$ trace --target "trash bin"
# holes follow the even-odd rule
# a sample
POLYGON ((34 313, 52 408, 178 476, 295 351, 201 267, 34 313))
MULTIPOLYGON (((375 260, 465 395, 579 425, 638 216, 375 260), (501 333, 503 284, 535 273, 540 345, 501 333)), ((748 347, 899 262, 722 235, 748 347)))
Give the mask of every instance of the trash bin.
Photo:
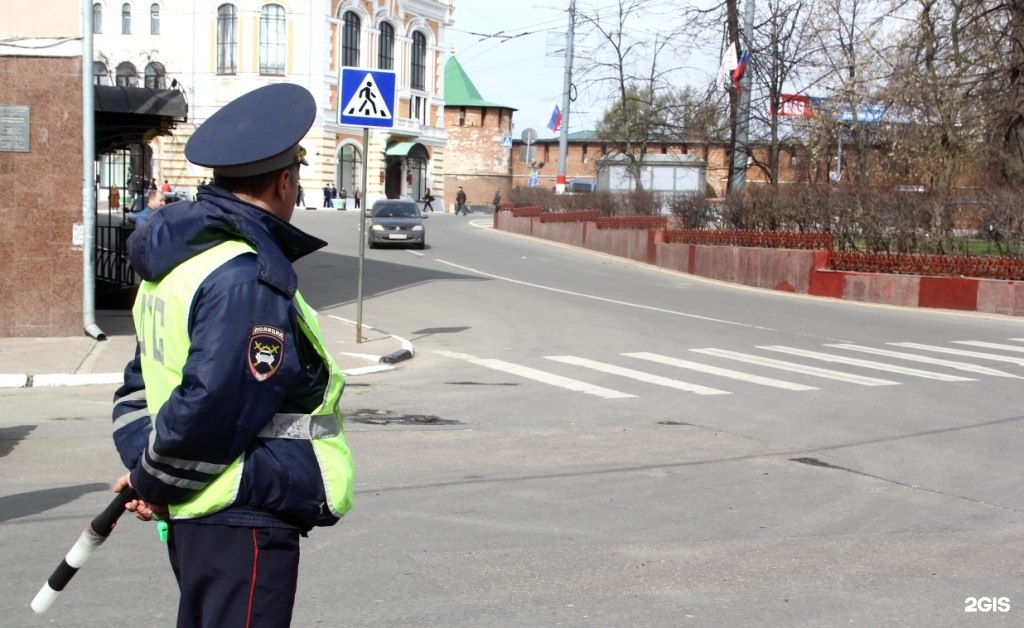
POLYGON ((346 203, 347 199, 342 198, 332 199, 333 206, 334 204, 335 209, 340 210, 346 210, 346 203))

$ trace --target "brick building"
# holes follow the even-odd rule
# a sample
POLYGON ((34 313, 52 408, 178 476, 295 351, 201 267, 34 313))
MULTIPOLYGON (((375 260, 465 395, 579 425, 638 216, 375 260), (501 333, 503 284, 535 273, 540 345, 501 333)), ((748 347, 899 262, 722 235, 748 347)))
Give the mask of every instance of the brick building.
POLYGON ((469 205, 490 205, 496 190, 500 191, 503 199, 508 199, 512 183, 511 170, 511 150, 505 146, 507 138, 511 136, 513 108, 487 101, 481 95, 455 57, 451 55, 445 65, 445 91, 444 130, 447 138, 445 172, 445 183, 442 197, 438 190, 433 191, 436 197, 444 199, 445 212, 453 209, 457 187, 464 187, 469 205))
MULTIPOLYGON (((539 186, 554 190, 558 172, 559 138, 535 140, 529 147, 521 140, 514 140, 511 176, 511 186, 528 186, 531 178, 536 178, 539 186)), ((730 148, 728 142, 686 142, 669 141, 650 143, 647 154, 676 155, 691 155, 707 163, 708 195, 713 196, 725 195, 730 169, 730 148)), ((569 183, 575 180, 596 180, 598 160, 615 152, 615 144, 598 138, 594 131, 579 131, 568 135, 566 176, 569 183)), ((783 183, 823 180, 828 174, 823 166, 811 164, 805 147, 786 145, 781 148, 779 181, 783 183)), ((747 171, 747 183, 767 182, 767 178, 760 169, 750 164, 747 171)), ((752 150, 760 159, 767 160, 768 146, 753 144, 752 150)), ((826 156, 826 163, 830 163, 830 156, 826 156)))

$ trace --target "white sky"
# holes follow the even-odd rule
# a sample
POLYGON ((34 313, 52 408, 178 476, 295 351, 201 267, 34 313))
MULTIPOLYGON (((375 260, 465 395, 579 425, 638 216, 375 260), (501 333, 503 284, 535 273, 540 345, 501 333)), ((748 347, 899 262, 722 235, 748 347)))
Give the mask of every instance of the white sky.
MULTIPOLYGON (((564 77, 562 58, 545 59, 549 33, 566 33, 568 26, 569 0, 455 0, 455 22, 447 31, 446 46, 455 50, 455 55, 484 99, 515 109, 513 139, 519 139, 526 128, 533 128, 541 139, 556 136, 544 126, 556 102, 561 106, 564 77), (509 37, 486 37, 500 33, 509 37)), ((594 129, 609 103, 605 98, 578 88, 576 102, 571 106, 570 132, 594 129)), ((701 87, 711 80, 717 69, 718 59, 702 63, 702 68, 691 73, 688 81, 701 87)), ((577 13, 607 10, 617 6, 617 0, 576 0, 577 13)), ((596 47, 598 40, 587 36, 577 21, 576 48, 596 47)), ((685 0, 652 0, 651 5, 686 5, 685 0)), ((644 28, 641 20, 635 28, 644 28)))

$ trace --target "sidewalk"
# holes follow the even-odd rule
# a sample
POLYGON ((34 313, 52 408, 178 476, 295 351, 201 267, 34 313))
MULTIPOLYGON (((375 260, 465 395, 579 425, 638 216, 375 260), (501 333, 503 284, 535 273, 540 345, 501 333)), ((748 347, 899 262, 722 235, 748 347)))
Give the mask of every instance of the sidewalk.
MULTIPOLYGON (((121 383, 123 369, 134 354, 135 340, 128 311, 104 311, 97 313, 97 323, 106 336, 105 340, 97 340, 87 336, 50 338, 0 338, 0 388, 46 387, 88 385, 115 385, 121 383)), ((319 321, 328 350, 348 377, 394 369, 394 363, 413 357, 413 348, 409 341, 363 325, 362 332, 363 342, 356 343, 356 322, 320 314, 319 321)))

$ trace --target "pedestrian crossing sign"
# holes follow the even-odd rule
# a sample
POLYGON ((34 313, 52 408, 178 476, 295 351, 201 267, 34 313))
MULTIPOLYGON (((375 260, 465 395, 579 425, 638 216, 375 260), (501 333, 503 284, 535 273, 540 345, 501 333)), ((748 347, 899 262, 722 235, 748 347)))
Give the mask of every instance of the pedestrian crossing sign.
POLYGON ((396 74, 392 71, 373 70, 351 67, 344 67, 341 72, 339 102, 341 106, 339 113, 339 124, 365 127, 394 128, 396 85, 396 74))

